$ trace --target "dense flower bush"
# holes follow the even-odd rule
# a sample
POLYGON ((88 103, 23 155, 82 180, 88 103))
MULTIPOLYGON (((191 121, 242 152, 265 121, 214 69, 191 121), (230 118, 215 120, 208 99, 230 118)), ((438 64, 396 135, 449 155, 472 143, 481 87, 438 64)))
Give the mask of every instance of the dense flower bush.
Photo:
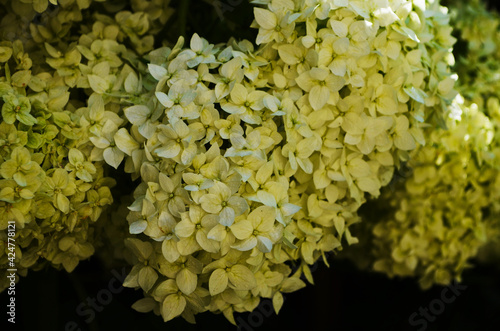
POLYGON ((368 237, 360 243, 365 253, 351 254, 356 261, 367 261, 390 276, 419 276, 424 287, 457 279, 481 245, 498 236, 498 107, 491 70, 496 63, 496 34, 484 33, 485 43, 474 43, 473 25, 462 24, 463 7, 458 7, 455 16, 463 40, 471 45, 455 65, 452 49, 454 43, 448 10, 437 1, 253 0, 256 40, 232 40, 216 45, 194 33, 186 46, 181 36, 175 44, 165 38, 164 25, 173 14, 168 1, 0 0, 0 103, 2 110, 0 129, 0 239, 6 248, 0 254, 1 267, 8 265, 7 222, 16 222, 16 264, 20 276, 49 264, 69 272, 101 246, 101 257, 108 266, 121 259, 133 266, 123 285, 145 292, 132 307, 141 312, 152 311, 167 321, 180 316, 192 323, 199 312, 222 313, 234 325, 234 313, 254 310, 262 298, 271 298, 276 313, 283 307, 283 293, 295 291, 314 281, 309 266, 326 257, 359 242, 355 229, 368 237), (358 212, 367 200, 377 200, 376 214, 363 221, 358 212), (392 176, 408 164, 414 171, 404 183, 395 183, 392 176), (134 188, 132 195, 112 188, 123 179, 134 188), (454 67, 463 78, 456 98, 454 67), (478 63, 472 77, 467 63, 478 63))
MULTIPOLYGON (((348 227, 359 220, 356 211, 365 200, 365 193, 377 197, 381 187, 390 181, 395 164, 408 160, 408 152, 426 142, 421 128, 441 122, 448 102, 453 96, 454 79, 448 67, 454 62, 450 51, 453 42, 446 12, 438 3, 428 3, 429 8, 412 7, 411 3, 380 3, 376 16, 366 14, 375 9, 347 3, 336 6, 274 1, 255 8, 255 27, 259 29, 256 48, 249 41, 233 42, 226 45, 214 45, 195 34, 190 41, 190 47, 183 49, 183 39, 172 49, 163 47, 148 54, 148 70, 152 77, 141 76, 130 81, 129 91, 143 91, 123 113, 129 123, 100 128, 91 139, 108 164, 116 168, 125 156, 125 171, 141 177, 127 218, 131 234, 141 235, 126 242, 136 253, 138 260, 124 285, 143 289, 147 297, 133 305, 137 310, 161 313, 165 321, 180 315, 190 321, 201 311, 222 312, 234 324, 233 312, 252 311, 261 298, 272 298, 275 310, 279 311, 283 302, 282 294, 302 288, 301 273, 312 283, 309 266, 326 253, 341 249, 343 239, 349 244, 357 242, 348 227)), ((94 93, 106 95, 105 74, 96 72, 89 80, 94 93)))
MULTIPOLYGON (((1 24, 2 41, 0 45, 0 100, 2 120, 0 127, 0 215, 0 239, 4 247, 0 254, 0 264, 4 273, 9 262, 15 263, 18 275, 26 275, 28 269, 38 270, 48 263, 71 273, 80 260, 91 257, 99 240, 96 236, 96 224, 104 208, 114 202, 110 190, 114 185, 115 179, 107 177, 102 155, 95 151, 92 133, 103 125, 119 124, 124 121, 118 116, 119 104, 114 104, 100 96, 88 97, 85 91, 93 83, 91 73, 99 63, 113 72, 131 70, 116 54, 131 60, 134 55, 152 49, 152 35, 146 35, 150 22, 160 24, 162 15, 168 12, 161 9, 162 1, 143 4, 137 1, 132 2, 133 7, 153 11, 152 18, 141 12, 134 14, 124 11, 116 13, 115 20, 107 16, 97 14, 98 20, 90 26, 78 25, 89 12, 82 11, 90 4, 80 1, 60 1, 60 7, 45 12, 47 1, 33 2, 34 9, 39 12, 40 21, 52 24, 33 24, 35 13, 30 6, 17 1, 5 3, 0 9, 5 12, 1 24), (9 222, 14 222, 16 228, 15 247, 8 245, 7 228, 9 222), (88 32, 77 39, 71 33, 76 26, 88 32), (128 49, 118 41, 131 43, 132 47, 128 49), (11 24, 14 17, 21 24, 11 24), (89 100, 90 107, 85 107, 85 99, 89 100), (134 30, 141 25, 143 30, 134 30)), ((0 288, 5 288, 8 279, 3 275, 0 288)), ((121 86, 113 76, 113 86, 121 86)))
MULTIPOLYGON (((68 106, 69 93, 62 77, 45 72, 31 76, 31 59, 24 52, 21 42, 3 43, 2 69, 5 76, 0 82, 0 93, 3 120, 0 126, 1 156, 0 177, 0 188, 1 240, 5 247, 0 254, 2 269, 6 270, 8 261, 15 262, 19 274, 25 275, 28 269, 40 269, 48 262, 69 272, 74 269, 80 260, 90 257, 95 251, 92 243, 94 239, 93 224, 99 219, 102 209, 113 202, 110 189, 115 180, 105 177, 102 162, 91 162, 90 154, 92 146, 88 138, 87 129, 75 110, 68 106), (13 251, 13 247, 7 248, 8 239, 6 229, 10 221, 16 225, 15 247, 16 259, 9 258, 8 253, 13 251)), ((6 277, 2 277, 2 289, 5 285, 6 277)))

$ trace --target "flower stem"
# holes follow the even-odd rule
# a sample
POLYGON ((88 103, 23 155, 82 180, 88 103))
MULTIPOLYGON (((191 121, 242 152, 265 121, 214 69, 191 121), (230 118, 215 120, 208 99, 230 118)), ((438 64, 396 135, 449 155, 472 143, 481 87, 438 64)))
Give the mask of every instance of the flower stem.
POLYGON ((186 38, 187 38, 186 34, 187 20, 187 16, 189 5, 190 0, 181 0, 181 3, 179 7, 179 19, 180 31, 180 35, 186 38))

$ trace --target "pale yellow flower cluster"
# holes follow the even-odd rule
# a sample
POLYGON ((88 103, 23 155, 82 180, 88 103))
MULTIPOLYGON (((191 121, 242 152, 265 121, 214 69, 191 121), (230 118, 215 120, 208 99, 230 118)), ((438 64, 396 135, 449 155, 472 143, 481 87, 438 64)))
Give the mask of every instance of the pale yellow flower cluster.
POLYGON ((448 285, 454 280, 459 280, 464 269, 471 266, 470 259, 477 255, 478 249, 497 236, 500 230, 500 223, 498 219, 498 180, 498 161, 492 152, 492 142, 496 129, 488 117, 474 104, 468 107, 456 101, 455 118, 448 119, 448 130, 436 130, 431 136, 432 145, 421 148, 412 158, 413 172, 410 178, 394 192, 387 190, 379 202, 393 208, 387 217, 377 222, 373 228, 374 240, 367 242, 374 257, 373 269, 386 273, 390 276, 418 276, 421 287, 428 288, 435 284, 448 285))
MULTIPOLYGON (((277 64, 264 69, 263 76, 268 78, 268 83, 282 103, 293 103, 296 107, 285 116, 284 129, 287 137, 281 150, 299 191, 289 190, 290 201, 302 207, 288 228, 297 237, 299 249, 288 253, 310 264, 327 251, 338 248, 343 237, 351 244, 358 241, 350 233, 348 226, 358 221, 356 211, 365 200, 365 193, 376 198, 380 193, 380 188, 388 184, 400 162, 409 160, 409 152, 426 143, 422 128, 441 124, 449 102, 455 94, 453 87, 456 76, 450 73, 449 65, 453 64, 451 48, 455 40, 451 35, 447 12, 438 2, 414 3, 403 1, 377 1, 373 2, 353 1, 259 1, 266 4, 267 8, 255 8, 255 27, 260 28, 256 43, 262 43, 262 53, 277 64)), ((303 263, 303 273, 309 275, 307 265, 303 263)))
POLYGON ((385 190, 381 198, 366 209, 368 222, 363 222, 360 231, 366 231, 361 247, 347 255, 359 264, 364 264, 390 276, 409 276, 418 277, 421 287, 426 288, 436 284, 447 285, 456 280, 460 280, 464 270, 472 266, 481 249, 488 244, 481 255, 498 263, 498 246, 500 234, 500 109, 498 87, 500 53, 498 40, 500 17, 498 13, 487 9, 485 3, 476 0, 450 4, 452 15, 452 25, 457 28, 457 35, 462 46, 454 51, 458 62, 454 68, 459 76, 457 89, 461 94, 454 102, 447 120, 447 130, 426 131, 431 143, 416 150, 407 165, 407 170, 398 177, 398 183, 385 190))
POLYGON ((18 275, 26 275, 29 270, 38 270, 48 265, 71 272, 81 260, 89 258, 94 252, 94 226, 104 208, 113 202, 110 190, 115 180, 104 176, 103 162, 91 162, 92 144, 89 139, 86 126, 75 113, 66 110, 70 93, 61 76, 47 72, 31 75, 31 60, 20 41, 2 43, 0 61, 1 69, 9 74, 0 78, 0 102, 2 110, 0 129, 0 243, 3 247, 0 253, 0 263, 3 277, 0 283, 0 291, 8 286, 7 269, 16 269, 18 275))
MULTIPOLYGON (((454 76, 450 72, 452 39, 446 11, 437 2, 383 1, 257 1, 262 7, 256 7, 254 27, 258 28, 257 50, 248 40, 216 46, 195 34, 185 50, 182 38, 173 49, 161 48, 148 54, 150 76, 128 76, 134 87, 141 82, 147 92, 123 110, 128 123, 118 124, 109 136, 114 139, 113 153, 125 153, 125 169, 141 179, 127 218, 130 232, 139 237, 127 239, 127 243, 136 253, 138 261, 125 282, 126 286, 143 289, 146 297, 133 306, 140 311, 154 311, 167 321, 179 315, 192 322, 196 313, 205 311, 222 312, 234 324, 233 312, 252 311, 262 298, 272 298, 275 310, 279 311, 283 302, 282 292, 297 290, 305 284, 299 279, 302 274, 312 283, 309 265, 328 252, 340 250, 344 239, 350 244, 357 242, 348 226, 358 221, 357 210, 367 194, 376 197, 392 177, 394 167, 409 159, 409 152, 425 142, 422 128, 443 121, 445 110, 453 95, 454 76), (299 264, 293 275, 289 263, 299 264)), ((116 168, 122 157, 107 160, 116 168)), ((105 95, 107 90, 92 86, 96 93, 105 95)))
POLYGON ((148 296, 133 307, 141 311, 156 310, 167 321, 181 314, 188 320, 194 320, 194 314, 207 310, 223 312, 234 324, 233 311, 253 311, 261 297, 273 298, 276 310, 280 309, 283 300, 280 290, 293 291, 305 285, 298 277, 287 278, 292 270, 282 263, 290 258, 282 250, 285 227, 292 222, 291 216, 301 208, 289 202, 289 181, 285 174, 285 166, 283 157, 277 147, 284 138, 279 132, 277 118, 284 115, 276 97, 251 85, 251 81, 258 78, 253 69, 266 64, 265 58, 254 57, 251 44, 244 42, 220 50, 194 34, 189 49, 181 50, 182 44, 173 49, 161 49, 151 53, 148 69, 158 84, 150 91, 148 102, 125 108, 125 116, 132 125, 130 130, 120 129, 115 137, 118 147, 128 155, 127 160, 133 160, 138 152, 145 156, 138 168, 142 181, 134 193, 135 201, 129 208, 130 233, 147 235, 151 242, 131 238, 127 242, 143 262, 135 266, 125 282, 126 286, 141 287, 148 296))
MULTIPOLYGON (((91 0, 50 0, 50 8, 47 0, 2 1, 0 5, 2 15, 0 26, 0 106, 2 110, 0 128, 0 243, 3 247, 0 253, 0 263, 2 271, 1 290, 8 286, 7 269, 17 269, 17 274, 24 276, 30 270, 37 270, 49 265, 72 272, 80 261, 93 255, 100 238, 96 238, 102 211, 113 202, 110 188, 114 186, 115 180, 105 176, 104 161, 116 161, 116 153, 123 153, 114 148, 113 130, 125 122, 117 115, 120 110, 119 99, 112 95, 112 88, 131 94, 136 93, 131 67, 124 64, 124 57, 132 64, 139 54, 151 51, 154 40, 152 35, 172 12, 166 9, 168 0, 130 1, 131 8, 136 12, 119 11, 114 18, 100 13, 99 19, 82 23, 83 16, 92 15, 91 0), (83 107, 87 98, 84 88, 91 92, 91 88, 110 89, 106 95, 93 95, 88 99, 89 107, 83 107), (71 32, 77 25, 82 33, 76 38, 71 32), (136 50, 125 49, 124 42, 129 42, 136 50), (16 236, 9 238, 8 232, 16 236)), ((115 7, 101 4, 112 13, 117 12, 115 7)))
MULTIPOLYGON (((0 173, 6 181, 0 197, 5 205, 20 197, 27 200, 38 187, 43 188, 44 200, 59 214, 73 213, 97 219, 104 204, 112 203, 107 183, 96 181, 102 177, 101 162, 130 174, 138 183, 126 216, 129 234, 125 242, 137 259, 124 285, 142 289, 146 295, 133 306, 140 311, 154 311, 167 321, 180 315, 192 323, 196 314, 204 311, 221 312, 234 324, 233 312, 253 311, 262 298, 270 298, 277 313, 283 304, 283 294, 305 287, 301 275, 313 283, 310 265, 328 253, 341 251, 344 242, 350 245, 359 241, 351 232, 351 225, 359 222, 358 209, 370 197, 377 197, 393 176, 394 169, 409 160, 414 150, 426 144, 424 129, 445 125, 446 111, 455 94, 453 87, 456 77, 451 72, 453 43, 447 10, 434 0, 255 0, 253 28, 259 29, 255 43, 241 40, 215 46, 195 33, 185 49, 183 37, 173 48, 164 47, 154 50, 155 36, 171 13, 165 0, 131 1, 128 11, 104 2, 98 6, 106 13, 96 13, 88 0, 47 0, 26 0, 5 4, 13 14, 1 19, 2 38, 29 38, 23 43, 34 55, 33 75, 28 71, 33 61, 15 48, 0 44, 0 63, 14 57, 19 68, 8 87, 0 86, 3 105, 0 138, 16 146, 3 155, 0 173), (43 123, 44 136, 13 134, 12 124, 18 122, 28 127, 43 123), (46 147, 49 163, 37 162, 41 157, 22 146, 38 143, 46 147), (28 87, 37 93, 13 95, 8 90, 28 87), (26 12, 18 30, 12 23, 26 12), (44 177, 39 175, 44 165, 51 168, 44 177), (70 33, 80 25, 77 39, 70 33), (84 21, 87 17, 96 18, 90 25, 84 21), (37 16, 43 24, 29 22, 37 16), (57 135, 56 128, 63 140, 50 139, 57 135), (12 182, 23 188, 15 191, 12 182)), ((89 253, 89 249, 72 249, 81 242, 68 235, 49 247, 51 252, 89 253)), ((86 228, 78 233, 84 238, 89 232, 86 228)), ((66 262, 71 269, 76 265, 73 260, 66 262)), ((8 213, 19 214, 10 207, 8 213)), ((123 210, 112 221, 119 220, 123 210)))

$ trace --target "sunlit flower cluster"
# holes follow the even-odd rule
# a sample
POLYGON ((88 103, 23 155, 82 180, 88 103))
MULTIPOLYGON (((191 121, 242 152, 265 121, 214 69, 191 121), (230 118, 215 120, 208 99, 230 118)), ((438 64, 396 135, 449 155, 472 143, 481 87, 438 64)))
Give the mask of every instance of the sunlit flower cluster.
POLYGON ((407 165, 407 170, 395 176, 397 180, 383 193, 382 197, 366 209, 366 218, 372 222, 361 223, 367 233, 357 254, 364 250, 372 252, 362 257, 349 253, 350 258, 363 265, 393 276, 417 276, 422 287, 427 288, 435 284, 447 285, 453 280, 459 280, 464 269, 472 265, 471 260, 478 255, 478 250, 488 244, 487 251, 482 252, 482 256, 492 258, 500 237, 500 113, 498 79, 500 72, 498 52, 499 48, 498 35, 499 15, 486 9, 485 4, 473 0, 450 5, 452 12, 452 25, 457 27, 461 47, 455 50, 457 61, 455 68, 459 76, 457 89, 463 96, 458 97, 450 111, 447 130, 439 130, 431 133, 431 143, 415 151, 407 165))
MULTIPOLYGON (((451 49, 454 42, 445 9, 437 1, 418 4, 402 1, 359 2, 355 1, 328 2, 259 1, 267 4, 267 9, 255 8, 256 25, 259 29, 257 43, 263 43, 263 52, 272 53, 268 57, 277 64, 265 68, 264 75, 274 94, 283 101, 294 102, 297 107, 284 119, 286 138, 281 154, 288 159, 295 181, 302 190, 295 198, 303 209, 293 218, 307 221, 315 230, 333 233, 339 241, 344 235, 348 243, 358 242, 351 236, 348 226, 358 221, 356 211, 365 200, 365 193, 377 198, 380 188, 389 183, 395 167, 410 157, 408 153, 426 142, 421 128, 429 124, 433 126, 440 124, 447 104, 454 95, 453 85, 456 77, 450 74, 449 65, 453 64, 451 49)), ((303 247, 292 254, 302 251, 302 258, 310 265, 320 254, 312 257, 310 243, 316 241, 306 240, 303 247)))
MULTIPOLYGON (((461 50, 456 50, 458 61, 456 69, 460 76, 460 93, 464 95, 469 102, 476 102, 489 118, 495 128, 495 135, 491 147, 496 161, 500 159, 500 110, 499 101, 500 97, 499 90, 500 64, 500 45, 499 38, 500 14, 494 10, 489 10, 483 2, 476 0, 471 0, 451 6, 453 23, 459 32, 459 37, 467 47, 461 50)), ((495 176, 489 184, 493 195, 489 207, 490 211, 488 218, 499 218, 500 206, 500 160, 494 165, 495 176)), ((494 236, 480 254, 484 261, 498 262, 500 258, 500 224, 494 232, 494 236)))
POLYGON ((481 112, 474 103, 469 108, 457 101, 453 113, 448 122, 448 130, 438 130, 431 135, 433 144, 419 149, 410 162, 412 171, 411 176, 402 184, 397 185, 391 190, 387 189, 377 203, 391 211, 378 213, 380 219, 373 225, 373 240, 368 243, 373 256, 373 268, 391 276, 417 276, 422 287, 427 288, 434 284, 448 285, 454 278, 459 280, 464 269, 471 266, 469 260, 477 254, 479 248, 497 235, 500 228, 497 209, 494 205, 498 205, 498 160, 494 159, 491 145, 495 131, 494 126, 485 114, 481 112))
POLYGON ((484 106, 489 97, 498 97, 498 92, 500 88, 498 74, 500 72, 499 35, 500 16, 495 10, 488 10, 484 2, 477 0, 469 0, 450 5, 453 24, 464 47, 458 48, 453 51, 457 56, 457 60, 456 71, 459 75, 460 81, 458 88, 466 100, 470 100, 481 106, 484 106))
POLYGON ((408 1, 357 2, 353 1, 256 1, 254 27, 259 29, 256 48, 248 40, 215 46, 195 34, 186 49, 181 38, 175 47, 157 49, 147 55, 149 75, 128 73, 124 84, 128 97, 113 80, 117 74, 96 66, 88 81, 94 93, 89 100, 89 110, 97 95, 120 98, 133 104, 124 106, 124 123, 108 119, 90 137, 95 147, 92 153, 117 169, 123 161, 126 171, 141 179, 127 218, 132 237, 126 241, 139 259, 125 282, 126 287, 142 288, 146 296, 133 306, 140 311, 154 311, 167 321, 179 315, 194 323, 194 314, 205 311, 222 312, 234 324, 233 312, 252 311, 262 298, 272 298, 276 312, 281 308, 284 293, 303 288, 302 275, 312 282, 309 266, 326 253, 342 249, 342 242, 357 243, 348 226, 358 221, 357 210, 365 200, 365 193, 376 198, 382 187, 390 182, 395 166, 409 159, 409 153, 425 141, 422 130, 425 125, 438 125, 444 117, 445 109, 454 95, 454 78, 448 67, 453 64, 451 31, 446 10, 436 2, 414 4, 408 1))

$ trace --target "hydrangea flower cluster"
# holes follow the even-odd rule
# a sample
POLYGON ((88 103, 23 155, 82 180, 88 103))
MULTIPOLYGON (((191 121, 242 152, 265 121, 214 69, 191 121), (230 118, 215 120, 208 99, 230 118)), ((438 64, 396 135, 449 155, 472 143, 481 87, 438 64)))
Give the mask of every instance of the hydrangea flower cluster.
POLYGON ((498 76, 500 69, 498 60, 500 59, 498 52, 499 44, 498 40, 500 32, 500 16, 497 11, 487 9, 484 2, 477 0, 470 0, 450 5, 453 24, 459 36, 460 41, 465 47, 455 50, 457 60, 457 64, 455 69, 460 78, 460 83, 458 88, 465 99, 475 103, 487 110, 486 103, 490 97, 498 97, 498 92, 500 88, 498 76))
POLYGON ((439 130, 432 133, 432 144, 421 148, 411 160, 413 174, 393 191, 387 189, 377 203, 391 209, 378 221, 372 225, 373 241, 369 241, 367 245, 372 245, 373 268, 390 276, 418 276, 421 288, 428 288, 434 284, 448 285, 454 279, 459 280, 464 269, 470 266, 469 259, 475 256, 480 248, 496 235, 500 229, 498 206, 498 160, 494 158, 491 145, 496 129, 487 116, 474 104, 467 107, 457 99, 453 113, 448 122, 448 130, 439 130))
POLYGON ((91 134, 94 155, 116 168, 125 160, 125 170, 140 180, 127 216, 131 236, 126 243, 136 254, 137 262, 125 282, 126 286, 143 289, 146 297, 133 305, 139 311, 154 311, 167 321, 179 315, 194 323, 194 314, 205 311, 221 312, 234 324, 233 312, 252 311, 262 298, 272 298, 276 313, 282 307, 284 293, 297 290, 305 285, 299 277, 303 274, 312 283, 309 266, 326 253, 341 250, 343 239, 349 244, 357 242, 348 227, 358 221, 357 210, 365 200, 365 193, 375 197, 390 180, 395 166, 409 158, 409 153, 425 141, 422 128, 442 122, 447 104, 454 97, 451 48, 454 42, 446 11, 438 2, 380 1, 375 3, 351 1, 291 1, 256 1, 254 27, 259 29, 256 48, 248 40, 215 46, 195 34, 186 49, 181 38, 175 47, 157 49, 147 55, 149 75, 128 73, 124 82, 125 96, 113 80, 117 73, 95 68, 88 79, 95 96, 119 97, 133 105, 124 107, 125 122, 104 125, 91 134))
MULTIPOLYGON (((495 135, 492 145, 492 149, 496 159, 500 159, 500 127, 498 81, 497 77, 500 73, 498 62, 500 58, 498 52, 500 45, 498 37, 499 36, 500 14, 496 11, 487 9, 485 4, 476 0, 470 0, 463 4, 457 4, 453 6, 452 18, 460 34, 460 38, 467 46, 466 52, 460 53, 458 49, 459 62, 457 68, 461 78, 460 91, 467 99, 481 106, 495 127, 495 135), (469 21, 465 21, 466 16, 469 21)), ((491 238, 489 243, 479 253, 478 257, 483 261, 497 263, 500 258, 500 237, 497 230, 496 237, 491 238)), ((492 212, 490 217, 494 217, 500 213, 500 193, 497 189, 496 198, 491 201, 490 207, 492 212)), ((497 178, 490 183, 498 188, 498 169, 497 164, 497 178)))
MULTIPOLYGON (((485 3, 478 0, 470 0, 462 4, 457 3, 452 6, 452 19, 459 32, 459 37, 463 43, 467 45, 466 51, 456 50, 458 61, 456 69, 460 77, 459 91, 470 102, 477 103, 489 118, 495 128, 495 136, 492 142, 491 148, 496 160, 500 160, 500 114, 499 99, 500 99, 498 78, 500 74, 500 56, 499 52, 500 46, 499 38, 500 34, 500 15, 497 11, 488 9, 485 3)), ((500 193, 498 189, 500 181, 500 164, 498 163, 493 166, 495 173, 495 178, 490 181, 491 189, 494 194, 490 201, 490 214, 488 218, 500 217, 500 193)), ((482 249, 479 254, 487 261, 493 261, 497 262, 500 258, 500 225, 491 237, 487 246, 482 249)))
MULTIPOLYGON (((489 242, 498 242, 500 231, 500 148, 500 111, 498 86, 498 33, 499 15, 486 10, 484 4, 474 0, 467 3, 454 4, 452 8, 453 25, 458 28, 460 42, 466 46, 456 51, 457 63, 455 68, 459 75, 458 91, 463 95, 456 99, 448 120, 448 130, 439 130, 432 133, 431 143, 415 152, 408 165, 412 170, 404 184, 395 185, 385 191, 381 199, 376 201, 377 207, 368 210, 371 220, 373 214, 383 216, 373 222, 362 223, 368 233, 363 244, 358 250, 372 251, 371 257, 359 262, 391 276, 417 276, 423 289, 436 284, 446 285, 455 279, 459 280, 464 269, 471 266, 470 259, 476 257, 479 249, 489 242)), ((350 258, 357 259, 356 255, 351 254, 350 258)))
MULTIPOLYGON (((369 199, 379 197, 400 165, 411 164, 414 172, 394 193, 386 189, 377 203, 389 208, 385 219, 361 223, 376 238, 367 240, 376 269, 393 275, 419 275, 423 287, 457 278, 481 245, 499 234, 499 132, 500 108, 496 92, 497 32, 473 27, 474 22, 499 24, 472 0, 473 7, 457 7, 457 25, 469 48, 456 67, 463 79, 460 89, 466 100, 455 99, 452 47, 454 43, 447 9, 436 0, 255 0, 253 28, 258 30, 255 42, 234 40, 216 46, 194 33, 187 48, 182 37, 174 47, 154 48, 169 41, 156 38, 172 13, 167 1, 39 0, 0 1, 0 99, 1 113, 0 136, 0 241, 6 242, 5 226, 10 219, 16 221, 16 262, 20 275, 48 264, 70 271, 106 239, 110 248, 101 255, 109 265, 121 258, 134 266, 123 285, 144 290, 145 297, 132 306, 140 312, 153 311, 167 321, 180 316, 193 323, 198 312, 222 313, 235 325, 234 313, 254 310, 262 298, 270 298, 277 313, 283 305, 283 294, 305 287, 302 276, 312 283, 311 264, 358 241, 352 225, 361 221, 357 210, 369 199), (116 182, 104 174, 127 172, 137 185, 132 197, 121 195, 118 211, 104 210, 113 200, 110 189, 116 182), (461 20, 463 14, 474 13, 475 20, 461 20)), ((0 252, 0 266, 7 264, 7 250, 0 252)))
POLYGON ((284 116, 284 111, 268 109, 265 105, 279 100, 271 94, 251 87, 251 78, 257 78, 258 72, 253 69, 267 62, 252 54, 253 46, 246 42, 219 49, 197 35, 192 37, 190 49, 182 49, 182 38, 174 49, 162 48, 149 54, 149 70, 156 83, 142 99, 143 103, 124 108, 124 113, 130 124, 113 133, 116 146, 126 155, 125 170, 139 173, 142 181, 135 191, 128 218, 130 234, 144 234, 148 240, 129 238, 126 243, 136 254, 139 260, 125 281, 125 286, 142 288, 147 296, 133 305, 137 310, 161 313, 165 322, 181 314, 189 321, 194 321, 194 314, 204 311, 222 312, 234 324, 233 312, 251 311, 258 305, 260 297, 272 298, 277 312, 283 303, 281 292, 295 291, 305 285, 297 276, 289 277, 292 268, 282 263, 289 258, 281 249, 286 226, 291 222, 291 216, 301 208, 289 202, 289 182, 283 174, 288 170, 278 145, 284 140, 273 117, 284 116))
MULTIPOLYGON (((38 65, 45 64, 45 58, 47 54, 42 46, 47 43, 57 48, 60 53, 59 58, 63 58, 65 67, 70 67, 64 71, 68 77, 78 69, 78 59, 74 57, 74 43, 80 35, 92 31, 98 35, 100 39, 107 39, 126 47, 133 53, 143 54, 153 49, 154 35, 160 32, 163 26, 173 13, 173 9, 168 6, 170 1, 156 0, 132 0, 119 2, 99 0, 22 0, 16 1, 0 0, 2 16, 0 33, 3 40, 14 40, 18 39, 22 41, 26 51, 33 55, 34 64, 38 65)), ((102 47, 96 45, 92 50, 102 47)))
MULTIPOLYGON (((318 147, 307 152, 310 163, 299 167, 294 179, 305 189, 299 196, 303 209, 296 219, 306 218, 315 228, 329 228, 341 238, 344 231, 348 243, 357 242, 350 235, 348 225, 357 222, 356 211, 365 200, 365 193, 377 198, 380 188, 390 183, 395 166, 409 159, 409 153, 419 144, 424 145, 425 139, 422 129, 430 123, 434 126, 440 123, 448 103, 455 94, 453 87, 456 77, 450 73, 449 66, 454 63, 451 49, 454 42, 448 20, 447 11, 436 2, 420 3, 380 1, 372 4, 352 1, 338 2, 314 2, 314 6, 303 2, 273 2, 266 1, 268 9, 255 8, 256 26, 260 28, 256 43, 263 43, 263 50, 274 49, 276 65, 265 69, 271 69, 269 83, 274 92, 294 101, 298 109, 285 124, 286 142, 283 147, 283 155, 293 161, 293 155, 300 152, 295 146, 314 138, 318 147)), ((312 260, 302 256, 310 264, 312 260)), ((307 146, 316 146, 308 141, 307 146)))
MULTIPOLYGON (((62 77, 47 72, 31 75, 31 60, 24 51, 21 41, 2 43, 0 90, 0 102, 2 109, 2 121, 0 125, 0 215, 0 240, 4 247, 0 253, 0 264, 5 271, 9 260, 8 253, 13 251, 7 244, 7 224, 14 221, 16 227, 15 244, 15 262, 19 274, 25 275, 28 269, 40 269, 47 263, 70 272, 75 268, 79 261, 92 255, 94 251, 92 226, 98 219, 103 208, 112 203, 110 188, 115 180, 104 176, 102 162, 92 162, 90 158, 91 144, 88 138, 86 126, 79 120, 80 116, 68 105, 69 93, 62 77)), ((1 288, 7 286, 2 279, 1 288)))
MULTIPOLYGON (((485 4, 477 0, 468 0, 465 6, 457 5, 453 7, 453 21, 457 28, 461 42, 467 46, 465 52, 456 51, 458 60, 456 70, 460 76, 460 83, 457 88, 464 97, 467 104, 476 103, 481 111, 488 117, 495 128, 495 136, 490 147, 496 159, 500 159, 500 114, 499 110, 500 88, 499 82, 500 68, 500 41, 500 13, 488 10, 485 4), (488 28, 480 28, 488 26, 488 28)), ((499 199, 493 200, 491 207, 496 213, 500 212, 499 199)), ((498 170, 498 164, 493 167, 498 170)))
MULTIPOLYGON (((114 96, 88 96, 92 91, 91 86, 102 88, 107 84, 131 93, 127 88, 131 84, 126 79, 139 54, 152 50, 154 39, 151 34, 158 32, 162 23, 171 13, 163 1, 131 1, 130 5, 136 12, 125 11, 108 4, 101 4, 107 10, 97 14, 96 8, 89 8, 90 1, 59 1, 59 6, 44 11, 43 2, 32 2, 37 14, 28 5, 16 1, 2 3, 0 10, 4 13, 1 26, 0 61, 0 105, 2 109, 0 131, 0 239, 2 246, 0 257, 3 273, 9 261, 7 238, 7 222, 16 221, 15 262, 19 275, 26 275, 28 269, 38 270, 48 263, 71 273, 80 260, 91 257, 100 241, 98 220, 105 207, 113 202, 110 188, 114 186, 115 180, 105 176, 104 159, 111 153, 95 148, 96 134, 103 128, 123 123, 118 114, 120 108, 114 96), (92 16, 96 17, 89 26, 81 24, 82 19, 92 16), (103 83, 94 73, 104 74, 110 80, 103 83), (81 29, 81 37, 74 40, 74 28, 81 29), (114 18, 101 14, 104 12, 116 13, 114 18), (81 99, 88 99, 88 108, 81 99), (11 18, 16 18, 16 24, 12 24, 11 18)), ((7 279, 4 275, 0 288, 5 288, 7 279)), ((100 146, 104 145, 103 138, 99 137, 100 146)))

